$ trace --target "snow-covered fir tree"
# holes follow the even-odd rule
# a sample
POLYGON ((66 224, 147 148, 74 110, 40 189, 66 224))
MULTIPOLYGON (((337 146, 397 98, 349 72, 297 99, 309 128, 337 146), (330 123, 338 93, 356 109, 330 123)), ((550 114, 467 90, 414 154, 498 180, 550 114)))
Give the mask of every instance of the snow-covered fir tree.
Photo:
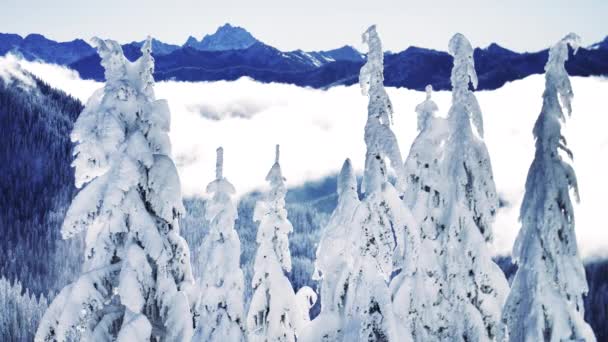
POLYGON ((312 279, 320 281, 321 297, 321 311, 307 330, 305 341, 337 341, 342 340, 345 315, 346 293, 349 287, 348 281, 351 275, 353 264, 353 241, 351 235, 354 231, 353 221, 354 213, 360 202, 357 191, 357 181, 349 158, 343 164, 337 183, 338 203, 327 224, 323 229, 322 235, 316 252, 315 271, 312 279))
POLYGON ((310 302, 304 304, 303 299, 316 299, 310 294, 312 290, 306 287, 301 289, 301 294, 296 295, 292 286, 285 273, 291 271, 292 266, 288 236, 294 229, 287 217, 287 211, 285 207, 285 196, 287 191, 279 162, 279 144, 276 148, 275 162, 266 177, 271 187, 266 199, 257 202, 254 211, 254 221, 259 222, 256 240, 259 245, 255 259, 252 286, 254 290, 247 317, 248 340, 252 342, 259 341, 295 341, 297 335, 309 320, 307 309, 311 306, 310 302))
POLYGON ((482 113, 474 94, 469 87, 477 88, 477 79, 473 58, 473 48, 467 39, 461 34, 455 34, 449 42, 449 51, 455 60, 451 74, 452 92, 452 104, 447 117, 448 134, 443 159, 444 184, 440 185, 445 188, 444 195, 439 197, 447 204, 438 227, 441 244, 440 257, 444 273, 443 284, 440 285, 441 295, 450 302, 450 310, 446 312, 447 329, 436 328, 440 339, 456 341, 500 341, 505 339, 505 328, 501 320, 501 310, 508 292, 508 283, 499 267, 494 263, 487 244, 493 239, 492 226, 498 206, 498 198, 495 187, 489 155, 483 139, 483 128, 482 113))
POLYGON ((151 55, 151 39, 142 46, 142 57, 131 63, 124 56, 120 45, 116 41, 94 39, 105 72, 106 84, 91 97, 75 124, 71 137, 76 144, 74 162, 76 187, 84 187, 75 197, 66 215, 62 230, 63 238, 70 238, 86 230, 85 260, 79 278, 64 288, 53 301, 40 323, 35 341, 189 341, 193 333, 193 317, 191 313, 191 302, 187 295, 194 283, 190 263, 190 254, 186 241, 180 236, 178 219, 184 211, 178 174, 171 157, 171 148, 168 133, 170 126, 170 113, 166 100, 155 100, 153 72, 154 61, 151 55))
MULTIPOLYGON (((385 158, 389 159, 397 174, 397 178, 401 180, 403 164, 396 138, 390 127, 391 104, 383 85, 383 54, 381 44, 375 26, 371 26, 363 35, 363 41, 369 45, 368 62, 361 68, 360 83, 364 94, 369 96, 368 117, 364 135, 367 148, 364 175, 365 197, 355 211, 352 233, 352 271, 347 281, 348 285, 346 292, 346 322, 344 332, 344 341, 409 341, 409 331, 403 330, 396 324, 388 285, 394 270, 395 263, 404 257, 404 251, 409 249, 406 243, 411 239, 407 229, 413 225, 411 217, 400 198, 398 192, 388 180, 388 172, 385 158)), ((411 270, 401 270, 406 273, 411 270)))
POLYGON ((397 178, 397 187, 401 192, 404 186, 403 177, 403 161, 396 137, 390 128, 392 121, 393 109, 391 101, 384 87, 384 56, 381 41, 376 31, 375 24, 363 33, 363 42, 368 45, 367 61, 360 70, 359 81, 363 95, 369 97, 368 108, 368 118, 365 129, 365 140, 367 148, 363 181, 361 187, 361 192, 366 193, 370 189, 378 186, 370 183, 381 183, 386 174, 385 158, 388 158, 397 178), (377 157, 381 155, 380 162, 381 173, 376 172, 377 157))
POLYGON ((513 258, 519 266, 502 315, 508 326, 511 341, 596 341, 593 332, 584 319, 583 295, 588 291, 584 268, 578 252, 575 230, 574 213, 570 193, 572 189, 578 201, 577 181, 574 170, 567 160, 573 158, 560 129, 565 118, 563 108, 570 116, 573 93, 565 66, 569 53, 569 45, 576 51, 581 39, 575 34, 569 34, 550 49, 548 61, 545 67, 545 87, 541 112, 532 131, 536 141, 536 151, 526 181, 526 189, 520 212, 521 228, 513 249, 513 258), (566 160, 560 155, 560 151, 567 155, 566 160))
POLYGON ((441 216, 445 207, 445 176, 442 169, 443 153, 447 136, 447 123, 445 119, 434 115, 438 108, 432 98, 432 88, 429 84, 426 88, 426 100, 416 107, 419 133, 412 145, 405 163, 405 171, 407 186, 404 196, 404 203, 410 209, 416 225, 412 228, 414 236, 413 252, 403 259, 402 268, 414 270, 412 273, 401 272, 391 283, 393 294, 393 304, 399 322, 408 326, 415 341, 439 341, 445 339, 448 325, 447 316, 451 304, 445 297, 445 276, 441 262, 444 253, 441 244, 441 216))
POLYGON ((212 198, 207 202, 205 217, 209 222, 209 231, 203 241, 199 255, 199 262, 203 265, 199 282, 200 298, 197 307, 200 317, 193 341, 241 341, 245 338, 243 297, 244 291, 244 279, 240 264, 241 247, 239 238, 234 227, 237 216, 237 209, 231 197, 235 192, 235 188, 223 175, 223 148, 219 146, 217 150, 216 173, 216 179, 207 185, 207 193, 212 194, 212 198))

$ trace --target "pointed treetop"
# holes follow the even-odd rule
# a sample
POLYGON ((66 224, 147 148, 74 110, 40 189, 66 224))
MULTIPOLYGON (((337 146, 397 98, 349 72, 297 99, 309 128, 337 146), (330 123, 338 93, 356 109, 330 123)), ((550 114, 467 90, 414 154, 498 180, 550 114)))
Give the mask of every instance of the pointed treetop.
POLYGON ((280 186, 284 186, 285 179, 282 174, 281 167, 279 162, 280 152, 280 147, 277 143, 275 150, 275 162, 266 177, 266 180, 270 182, 271 186, 275 187, 280 186))
MULTIPOLYGON (((207 193, 214 193, 221 197, 227 195, 232 195, 236 193, 234 186, 223 176, 223 147, 219 146, 216 150, 216 179, 207 185, 206 189, 207 193)), ((228 196, 223 198, 228 199, 228 196)))
POLYGON ((418 118, 417 125, 418 131, 422 131, 428 126, 429 120, 438 110, 436 103, 431 99, 432 95, 432 91, 433 89, 431 85, 427 85, 425 89, 426 91, 426 100, 416 106, 415 110, 417 114, 417 120, 418 118))
POLYGON ((554 45, 550 48, 548 61, 545 67, 545 70, 548 71, 551 66, 558 65, 563 65, 568 59, 568 51, 567 46, 569 46, 573 49, 575 55, 580 46, 581 38, 575 33, 571 32, 564 37, 554 45))
POLYGON ((105 70, 104 74, 106 81, 106 86, 112 86, 126 76, 126 64, 128 62, 123 53, 121 45, 117 42, 113 40, 104 40, 94 36, 91 40, 101 59, 101 64, 105 70))
POLYGON ((370 53, 374 54, 374 58, 377 55, 378 51, 382 51, 381 41, 380 40, 376 30, 376 25, 371 25, 362 35, 362 42, 368 45, 370 53))
POLYGON ((216 179, 219 180, 223 178, 223 149, 221 146, 216 149, 216 156, 217 154, 216 163, 216 179))
POLYGON ((352 167, 351 161, 348 157, 344 162, 340 173, 338 178, 337 191, 339 196, 346 192, 351 191, 357 192, 357 182, 352 167))
POLYGON ((383 64, 384 56, 381 41, 376 30, 376 26, 372 24, 362 35, 363 42, 368 45, 367 61, 360 70, 359 78, 359 82, 363 96, 368 96, 370 100, 368 106, 368 116, 379 120, 381 124, 387 126, 391 125, 393 111, 392 104, 384 87, 384 62, 383 64))
POLYGON ((462 89, 467 90, 471 81, 473 88, 477 88, 478 80, 475 70, 473 55, 473 50, 472 46, 468 40, 464 35, 457 33, 451 39, 449 43, 449 52, 454 58, 454 66, 452 71, 451 80, 452 86, 454 90, 458 90, 462 89))
POLYGON ((150 97, 153 93, 153 89, 154 81, 153 75, 154 71, 154 59, 152 56, 152 40, 153 40, 151 36, 148 35, 141 48, 142 56, 136 63, 139 63, 139 69, 141 76, 140 90, 150 97))
POLYGON ((148 35, 144 41, 140 49, 143 55, 150 55, 152 51, 152 37, 148 35))
POLYGON ((367 96, 368 93, 373 86, 377 83, 383 84, 383 54, 381 41, 376 30, 376 25, 371 25, 362 35, 362 42, 368 45, 367 61, 360 73, 360 84, 363 95, 367 96), (373 79, 378 78, 380 79, 373 79))
POLYGON ((473 88, 477 88, 478 82, 473 55, 474 51, 470 43, 464 35, 457 33, 451 39, 449 43, 449 51, 453 58, 453 67, 451 73, 452 95, 452 106, 449 112, 449 121, 456 125, 455 130, 460 131, 464 129, 467 133, 469 130, 467 126, 472 123, 476 130, 479 138, 483 139, 484 133, 482 112, 477 100, 470 88, 471 83, 473 88))
POLYGON ((547 88, 555 88, 559 95, 563 106, 565 107, 568 114, 571 115, 571 102, 573 95, 571 86, 565 66, 565 62, 568 60, 569 54, 568 45, 573 49, 575 55, 579 47, 581 39, 576 33, 570 33, 563 38, 550 48, 548 60, 545 66, 546 76, 547 88))
POLYGON ((430 100, 432 96, 433 87, 430 84, 425 87, 426 97, 427 98, 425 99, 430 100))
POLYGON ((278 143, 275 148, 275 163, 277 164, 279 163, 280 151, 280 146, 278 143))

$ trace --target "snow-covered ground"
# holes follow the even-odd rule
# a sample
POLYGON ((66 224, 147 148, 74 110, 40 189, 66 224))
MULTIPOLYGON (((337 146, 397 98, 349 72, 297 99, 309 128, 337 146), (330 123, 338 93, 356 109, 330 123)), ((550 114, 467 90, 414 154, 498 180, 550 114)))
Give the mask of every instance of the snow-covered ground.
MULTIPOLYGON (((365 150, 363 131, 367 113, 367 98, 362 96, 358 86, 332 88, 326 91, 279 84, 262 84, 246 78, 231 82, 196 83, 180 82, 158 82, 156 88, 157 98, 167 98, 172 112, 171 138, 185 196, 204 196, 204 185, 214 178, 216 146, 223 145, 225 152, 224 172, 241 194, 265 186, 264 177, 274 158, 274 144, 281 143, 281 163, 288 185, 295 185, 337 173, 345 158, 350 157, 356 170, 362 171, 365 150)), ((499 213, 495 227, 495 252, 509 253, 519 227, 518 216, 527 172, 534 153, 532 126, 541 109, 544 80, 541 74, 507 84, 499 90, 476 92, 484 115, 486 141, 492 160, 497 188, 506 205, 499 213)), ((574 165, 580 186, 581 204, 576 206, 577 234, 583 257, 608 256, 608 228, 603 216, 606 205, 605 194, 608 190, 608 79, 573 77, 572 81, 574 92, 573 117, 567 122, 565 132, 569 146, 575 153, 574 165)), ((425 93, 403 89, 387 88, 395 109, 395 131, 405 158, 416 133, 416 119, 415 106, 425 98, 425 93)), ((76 73, 62 67, 40 63, 22 62, 22 66, 50 84, 84 101, 103 84, 80 79, 76 73)), ((436 92, 433 96, 443 114, 448 111, 451 97, 450 92, 436 92)))

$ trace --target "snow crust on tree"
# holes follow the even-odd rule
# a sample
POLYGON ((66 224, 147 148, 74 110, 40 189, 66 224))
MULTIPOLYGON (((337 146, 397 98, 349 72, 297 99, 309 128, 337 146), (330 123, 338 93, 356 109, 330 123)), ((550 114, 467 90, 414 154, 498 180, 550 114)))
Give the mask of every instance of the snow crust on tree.
POLYGON ((360 70, 359 81, 363 95, 370 98, 368 105, 368 119, 365 129, 365 140, 367 148, 363 181, 361 187, 361 192, 365 193, 379 187, 387 172, 384 158, 388 158, 397 178, 397 188, 402 192, 404 183, 402 177, 403 161, 396 137, 390 128, 392 122, 393 108, 383 83, 384 57, 381 41, 377 33, 375 24, 366 30, 362 36, 363 43, 367 44, 369 48, 366 62, 360 70), (377 166, 373 160, 381 156, 381 173, 376 172, 377 166))
POLYGON ((83 188, 74 199, 66 215, 62 229, 63 238, 70 238, 86 230, 85 258, 81 273, 77 280, 63 289, 52 303, 40 322, 35 341, 100 340, 148 341, 153 338, 165 341, 187 341, 192 337, 193 327, 190 302, 187 293, 193 284, 189 250, 186 241, 180 236, 178 219, 184 211, 178 174, 170 155, 171 148, 168 135, 170 115, 166 100, 155 100, 153 72, 154 67, 150 38, 142 47, 142 57, 131 63, 124 56, 120 45, 114 41, 95 38, 95 43, 105 69, 106 85, 91 97, 75 124, 71 137, 76 146, 74 152, 74 163, 77 187, 83 188))
POLYGON ((513 249, 513 258, 519 266, 502 315, 508 326, 511 341, 596 341, 593 332, 584 319, 583 297, 588 291, 584 267, 579 255, 576 241, 574 212, 570 195, 571 189, 578 201, 577 181, 574 170, 568 160, 573 158, 560 129, 565 118, 564 109, 570 116, 573 93, 565 66, 569 53, 569 45, 576 54, 581 39, 575 34, 571 33, 555 44, 549 51, 549 58, 545 67, 545 87, 541 112, 532 131, 536 141, 536 151, 526 181, 526 189, 520 212, 521 227, 513 249), (566 156, 559 155, 561 150, 566 156))
POLYGON ((345 321, 346 293, 349 286, 348 282, 354 265, 353 253, 355 246, 351 235, 356 229, 353 224, 354 213, 360 203, 357 191, 357 182, 350 159, 345 159, 337 183, 338 203, 327 224, 323 229, 322 234, 316 253, 315 269, 312 279, 320 281, 321 299, 321 313, 313 320, 302 339, 306 341, 335 341, 342 340, 345 321))
POLYGON ((223 175, 223 147, 217 148, 216 179, 208 184, 206 190, 212 197, 206 204, 205 218, 209 221, 209 232, 205 237, 200 248, 199 263, 203 265, 199 282, 200 297, 196 306, 200 316, 193 341, 243 341, 245 337, 244 314, 244 277, 240 265, 241 246, 239 238, 235 229, 235 221, 237 217, 237 208, 232 198, 235 193, 235 188, 223 175))
POLYGON ((489 155, 483 139, 483 124, 481 110, 473 92, 469 89, 470 83, 475 89, 477 81, 473 58, 473 47, 462 34, 455 34, 449 42, 449 52, 455 58, 451 76, 452 88, 452 104, 447 117, 447 137, 441 170, 444 181, 440 186, 439 200, 446 205, 441 213, 439 225, 435 225, 440 243, 440 264, 443 272, 437 289, 441 296, 449 301, 449 310, 444 313, 447 327, 436 326, 437 340, 470 341, 501 341, 506 338, 505 327, 501 320, 501 310, 509 289, 505 276, 493 260, 487 245, 492 239, 492 225, 499 205, 489 155))
POLYGON ((293 231, 293 227, 287 216, 287 211, 285 207, 285 196, 287 191, 279 162, 279 145, 276 146, 275 162, 266 177, 271 187, 265 200, 257 201, 254 211, 254 221, 259 222, 256 240, 259 245, 255 259, 252 286, 254 290, 247 317, 248 341, 295 341, 298 335, 309 320, 308 313, 304 314, 302 297, 312 299, 310 293, 311 289, 304 287, 299 290, 303 292, 297 296, 285 273, 291 271, 292 264, 289 246, 288 234, 293 231))
POLYGON ((414 341, 438 341, 448 337, 444 334, 448 327, 447 313, 452 305, 445 296, 445 277, 442 264, 443 251, 441 241, 441 226, 442 214, 446 206, 444 198, 446 189, 445 182, 445 173, 443 169, 443 160, 448 134, 446 119, 435 116, 438 108, 432 98, 432 88, 429 84, 426 88, 426 100, 416 106, 419 133, 412 145, 404 167, 407 187, 403 199, 406 206, 411 212, 415 223, 412 227, 412 243, 408 257, 403 259, 402 267, 413 271, 399 273, 391 283, 394 309, 400 323, 405 325, 411 330, 414 341))
MULTIPOLYGON (((364 135, 367 148, 363 183, 365 187, 365 199, 356 207, 352 220, 351 239, 352 267, 346 281, 347 288, 343 289, 345 300, 345 318, 344 341, 408 341, 411 333, 396 323, 388 284, 397 265, 411 250, 413 236, 409 232, 409 227, 413 227, 413 219, 400 198, 398 192, 388 180, 385 158, 389 159, 398 176, 398 183, 402 180, 402 160, 397 142, 390 126, 391 104, 383 86, 383 55, 380 41, 374 25, 363 34, 363 41, 369 45, 368 63, 362 68, 360 77, 363 94, 369 95, 368 118, 364 135)), ((411 272, 405 269, 400 272, 411 272)))

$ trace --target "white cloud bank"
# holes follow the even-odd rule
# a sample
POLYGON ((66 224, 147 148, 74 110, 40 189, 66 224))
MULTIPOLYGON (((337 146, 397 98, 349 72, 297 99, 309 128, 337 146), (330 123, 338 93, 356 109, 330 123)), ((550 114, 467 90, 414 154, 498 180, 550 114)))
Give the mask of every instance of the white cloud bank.
MULTIPOLYGON (((182 82, 158 82, 156 88, 157 97, 168 99, 172 113, 171 136, 174 156, 179 170, 185 196, 203 195, 204 187, 214 176, 216 146, 222 145, 225 150, 225 174, 241 193, 264 186, 264 178, 274 159, 274 144, 280 143, 282 168, 291 186, 337 172, 345 157, 350 157, 358 170, 362 170, 364 154, 363 129, 366 118, 367 99, 362 96, 358 87, 337 87, 324 91, 279 84, 261 84, 246 78, 233 82, 194 83, 182 82)), ((498 90, 476 92, 484 115, 486 141, 491 156, 498 191, 508 206, 500 211, 495 226, 495 250, 500 253, 509 253, 519 227, 518 217, 526 176, 534 153, 533 124, 541 109, 544 80, 542 75, 534 75, 523 80, 510 83, 498 90)), ((566 137, 575 155, 574 166, 578 176, 582 202, 576 206, 577 235, 583 256, 608 255, 608 226, 603 214, 607 207, 606 194, 608 190, 608 102, 608 82, 602 79, 573 77, 572 81, 575 94, 572 117, 566 124, 566 137)), ((415 105, 424 99, 424 93, 403 89, 388 88, 396 112, 394 130, 397 134, 404 158, 416 134, 415 105)), ((103 84, 79 79, 76 73, 65 68, 39 63, 24 62, 23 66, 53 86, 61 89, 84 101, 103 84)), ((450 102, 450 92, 437 92, 433 95, 442 113, 447 112, 450 102)))

